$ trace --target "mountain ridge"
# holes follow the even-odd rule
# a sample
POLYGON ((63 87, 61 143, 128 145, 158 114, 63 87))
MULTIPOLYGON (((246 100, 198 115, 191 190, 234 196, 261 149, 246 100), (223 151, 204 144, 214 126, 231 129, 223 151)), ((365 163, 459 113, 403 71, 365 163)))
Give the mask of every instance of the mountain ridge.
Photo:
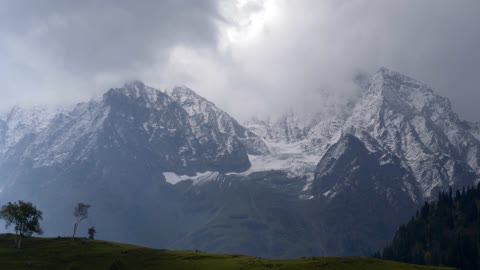
POLYGON ((159 247, 191 247, 196 245, 213 252, 225 251, 286 258, 302 254, 309 255, 366 255, 384 246, 398 225, 406 221, 415 209, 441 190, 473 184, 478 181, 480 166, 480 124, 462 121, 453 111, 450 102, 422 83, 396 72, 382 68, 367 83, 362 79, 363 90, 356 103, 348 103, 340 115, 327 108, 305 115, 292 111, 276 118, 251 120, 242 125, 228 114, 187 87, 175 87, 166 91, 157 90, 138 81, 128 82, 122 87, 108 90, 101 99, 80 103, 52 114, 41 115, 44 111, 22 112, 16 121, 0 118, 0 188, 0 203, 21 198, 32 200, 44 208, 64 213, 47 223, 47 229, 63 232, 70 224, 61 216, 70 214, 69 206, 78 201, 86 201, 99 208, 94 217, 101 231, 108 231, 106 238, 159 247), (128 228, 134 228, 132 234, 124 234, 128 228), (6 146, 5 142, 13 142, 14 146, 6 146))

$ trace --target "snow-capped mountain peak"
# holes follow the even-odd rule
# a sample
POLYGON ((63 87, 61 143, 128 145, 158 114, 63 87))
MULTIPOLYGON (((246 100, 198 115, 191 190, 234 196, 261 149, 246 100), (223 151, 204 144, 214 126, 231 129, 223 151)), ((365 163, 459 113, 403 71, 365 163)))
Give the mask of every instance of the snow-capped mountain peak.
POLYGON ((104 101, 108 102, 109 99, 121 96, 123 96, 133 100, 136 102, 140 103, 148 108, 157 109, 162 109, 166 106, 173 101, 170 97, 161 91, 146 85, 140 81, 131 81, 124 84, 123 88, 117 88, 111 89, 106 93, 104 94, 103 99, 104 101))
POLYGON ((421 193, 427 198, 436 195, 436 191, 451 185, 474 181, 476 177, 474 172, 479 173, 479 142, 464 126, 452 109, 449 100, 436 94, 426 85, 404 75, 382 68, 372 78, 369 89, 358 103, 342 129, 343 134, 351 134, 360 139, 370 151, 381 151, 399 157, 403 167, 409 171, 417 181, 421 193))
MULTIPOLYGON (((14 164, 20 170, 25 171, 62 166, 66 169, 95 160, 94 166, 113 166, 108 164, 115 162, 148 167, 152 170, 174 172, 180 175, 191 175, 205 171, 240 172, 249 168, 250 164, 248 154, 263 154, 269 150, 260 138, 239 124, 226 113, 188 88, 178 88, 173 92, 176 99, 139 81, 127 82, 123 87, 108 90, 101 99, 79 104, 73 107, 50 113, 42 108, 29 110, 18 107, 14 108, 0 120, 0 164, 14 164)), ((5 183, 13 184, 16 168, 9 168, 12 173, 5 177, 5 183)), ((155 177, 154 173, 147 177, 155 177)))
POLYGON ((195 132, 198 138, 210 138, 217 141, 220 137, 226 136, 228 140, 232 142, 233 138, 235 138, 242 142, 246 147, 250 155, 261 155, 269 152, 269 149, 262 139, 248 129, 239 124, 234 118, 219 108, 213 103, 202 97, 188 87, 183 86, 179 86, 167 91, 172 98, 189 114, 189 121, 195 132), (219 133, 205 133, 206 128, 211 129, 219 133))
MULTIPOLYGON (((312 165, 325 158, 324 154, 334 145, 348 136, 353 136, 370 152, 379 158, 378 167, 394 164, 405 174, 405 183, 401 184, 415 203, 436 195, 437 191, 452 185, 460 186, 475 182, 480 174, 480 147, 478 125, 462 122, 454 112, 448 99, 438 95, 425 84, 414 79, 386 68, 380 68, 378 72, 371 77, 369 82, 362 83, 366 88, 346 118, 322 114, 303 115, 290 111, 280 117, 272 117, 263 119, 253 118, 244 124, 264 139, 271 150, 270 154, 252 159, 252 170, 277 169, 304 174, 311 173, 312 165)), ((342 155, 353 154, 348 151, 341 151, 342 155)), ((333 166, 328 162, 323 162, 329 166, 333 166)), ((335 149, 340 149, 338 144, 335 149)))
POLYGON ((185 109, 190 116, 195 117, 204 117, 203 122, 208 122, 210 119, 210 117, 215 118, 215 116, 220 115, 222 116, 227 114, 219 109, 215 104, 202 97, 195 92, 191 89, 185 86, 177 86, 167 91, 167 95, 168 94, 185 109))
POLYGON ((215 105, 211 102, 197 94, 196 92, 186 86, 182 85, 180 86, 175 86, 171 89, 167 89, 166 93, 176 100, 182 103, 187 102, 193 102, 198 103, 196 104, 203 102, 208 103, 211 105, 215 105))

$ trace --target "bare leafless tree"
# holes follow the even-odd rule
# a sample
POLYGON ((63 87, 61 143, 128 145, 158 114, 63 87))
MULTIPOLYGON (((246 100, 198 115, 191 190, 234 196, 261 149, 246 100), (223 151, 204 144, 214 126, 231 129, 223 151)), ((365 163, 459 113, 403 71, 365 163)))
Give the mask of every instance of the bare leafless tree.
POLYGON ((75 240, 75 237, 77 229, 81 221, 88 218, 88 211, 91 206, 91 205, 86 204, 82 203, 77 203, 79 204, 75 206, 73 214, 75 218, 73 233, 73 240, 75 240))

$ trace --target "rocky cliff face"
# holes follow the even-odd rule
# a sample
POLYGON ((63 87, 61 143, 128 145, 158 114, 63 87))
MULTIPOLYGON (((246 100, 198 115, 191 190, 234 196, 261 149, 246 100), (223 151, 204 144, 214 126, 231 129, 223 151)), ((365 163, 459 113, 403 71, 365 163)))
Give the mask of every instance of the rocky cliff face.
POLYGON ((440 189, 444 189, 450 186, 460 186, 472 184, 478 179, 479 167, 479 142, 472 133, 463 124, 452 110, 450 103, 447 99, 437 95, 425 85, 403 75, 382 68, 372 79, 369 88, 348 119, 342 129, 342 135, 350 134, 360 139, 370 151, 394 156, 399 159, 400 164, 416 181, 415 187, 420 198, 411 193, 412 200, 417 201, 432 198, 440 189))
POLYGON ((189 122, 193 129, 195 135, 199 140, 204 142, 211 141, 221 141, 223 145, 229 146, 237 140, 246 147, 248 154, 255 155, 261 155, 266 154, 270 151, 267 146, 261 138, 248 129, 239 124, 237 121, 225 112, 219 109, 216 105, 195 93, 194 91, 186 87, 175 87, 170 91, 170 95, 188 114, 189 118, 189 122))

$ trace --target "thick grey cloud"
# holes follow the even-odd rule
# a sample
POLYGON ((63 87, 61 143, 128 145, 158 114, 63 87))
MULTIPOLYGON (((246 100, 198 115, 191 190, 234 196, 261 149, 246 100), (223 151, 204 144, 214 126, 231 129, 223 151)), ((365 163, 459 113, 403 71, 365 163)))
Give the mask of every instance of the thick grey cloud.
POLYGON ((130 79, 140 79, 159 88, 173 84, 187 84, 237 117, 245 118, 252 114, 279 111, 290 106, 317 109, 344 104, 355 97, 357 89, 350 79, 358 72, 372 73, 382 65, 404 73, 427 83, 439 93, 450 98, 457 112, 465 119, 479 120, 477 105, 480 100, 480 88, 476 80, 480 73, 480 36, 477 32, 480 25, 480 2, 472 0, 404 0, 400 1, 388 0, 305 0, 167 1, 11 1, 0 2, 0 79, 2 83, 0 108, 34 97, 36 100, 52 102, 85 98, 130 79))
POLYGON ((5 82, 1 94, 12 102, 22 99, 18 94, 41 98, 86 97, 97 91, 91 88, 102 87, 109 83, 141 77, 143 70, 166 61, 169 50, 180 44, 201 48, 215 47, 217 42, 217 20, 221 19, 216 2, 211 0, 189 1, 166 0, 160 1, 146 0, 141 2, 120 0, 92 1, 68 1, 50 0, 40 1, 9 0, 0 2, 0 58, 4 59, 0 65, 1 80, 5 82))
POLYGON ((148 65, 157 60, 157 54, 179 43, 192 44, 196 46, 209 45, 216 40, 216 29, 212 19, 219 16, 216 10, 216 3, 212 1, 178 1, 174 0, 154 1, 123 1, 18 1, 7 2, 7 7, 3 9, 2 19, 3 30, 18 36, 26 37, 28 41, 34 42, 53 58, 57 59, 63 67, 77 73, 89 73, 121 70, 125 67, 136 63, 148 65))

